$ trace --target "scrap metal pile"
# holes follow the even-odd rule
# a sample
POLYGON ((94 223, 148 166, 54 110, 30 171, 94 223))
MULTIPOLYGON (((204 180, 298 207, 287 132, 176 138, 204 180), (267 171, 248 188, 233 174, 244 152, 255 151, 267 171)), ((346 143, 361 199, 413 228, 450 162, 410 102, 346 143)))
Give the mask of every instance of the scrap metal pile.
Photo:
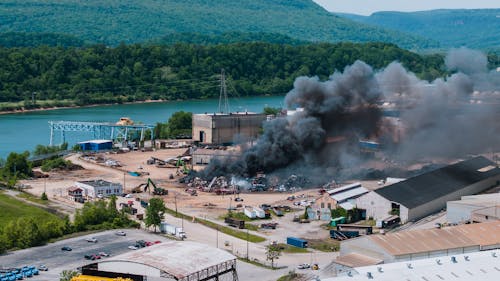
POLYGON ((215 177, 209 182, 198 177, 193 178, 187 185, 188 189, 193 190, 197 190, 205 192, 212 192, 218 195, 227 194, 235 194, 239 193, 239 188, 235 185, 231 184, 226 177, 222 176, 220 177, 215 177))
POLYGON ((311 187, 311 181, 304 176, 294 174, 284 179, 283 180, 276 176, 267 177, 264 173, 259 173, 258 175, 252 178, 240 179, 232 178, 230 180, 224 176, 214 177, 209 181, 198 177, 193 177, 187 176, 180 181, 187 184, 187 190, 195 190, 205 192, 216 193, 217 195, 228 194, 238 194, 240 191, 245 192, 259 192, 272 191, 283 192, 300 190, 301 189, 311 187))

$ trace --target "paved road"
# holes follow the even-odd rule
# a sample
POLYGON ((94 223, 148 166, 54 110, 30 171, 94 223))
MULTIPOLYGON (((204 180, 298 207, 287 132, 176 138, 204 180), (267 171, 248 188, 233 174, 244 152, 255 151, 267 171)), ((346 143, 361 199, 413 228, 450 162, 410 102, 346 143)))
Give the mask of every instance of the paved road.
POLYGON ((44 263, 49 269, 49 271, 40 273, 40 275, 29 279, 31 280, 58 280, 60 272, 64 270, 73 270, 91 262, 84 259, 84 255, 89 254, 96 254, 100 252, 110 253, 112 255, 117 255, 131 250, 127 248, 130 245, 134 245, 136 240, 154 241, 158 240, 163 241, 168 241, 167 238, 140 230, 124 230, 128 236, 119 236, 115 235, 115 231, 107 231, 65 240, 43 246, 11 252, 5 255, 0 255, 0 267, 8 268, 11 267, 21 267, 25 265, 33 265, 38 266, 44 263), (90 237, 94 237, 98 240, 97 244, 85 241, 85 239, 90 237), (68 246, 72 248, 70 252, 60 250, 64 246, 68 246))

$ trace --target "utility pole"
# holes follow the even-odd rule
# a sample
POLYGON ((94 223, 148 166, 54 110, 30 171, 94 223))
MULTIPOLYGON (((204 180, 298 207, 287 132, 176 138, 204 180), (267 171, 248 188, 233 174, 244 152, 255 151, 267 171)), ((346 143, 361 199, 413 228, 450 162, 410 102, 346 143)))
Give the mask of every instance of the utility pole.
POLYGON ((217 226, 216 229, 216 246, 218 249, 218 238, 219 226, 217 226))
POLYGON ((218 110, 219 113, 224 113, 229 114, 229 105, 227 93, 227 87, 225 79, 225 73, 224 69, 221 69, 221 77, 220 92, 218 110))
POLYGON ((247 228, 246 238, 247 242, 246 245, 247 243, 246 247, 247 245, 246 254, 246 259, 249 260, 249 230, 247 228))

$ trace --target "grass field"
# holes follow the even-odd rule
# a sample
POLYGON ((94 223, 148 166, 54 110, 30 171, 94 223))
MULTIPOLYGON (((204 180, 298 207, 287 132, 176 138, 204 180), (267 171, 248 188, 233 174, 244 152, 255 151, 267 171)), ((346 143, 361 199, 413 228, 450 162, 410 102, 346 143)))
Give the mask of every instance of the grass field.
POLYGON ((25 203, 5 194, 0 193, 0 208, 1 212, 0 219, 0 228, 1 228, 8 223, 13 220, 24 217, 33 217, 37 220, 41 220, 41 221, 49 219, 58 219, 60 218, 42 209, 25 203))
MULTIPOLYGON (((196 222, 197 222, 213 229, 216 229, 221 232, 246 241, 248 239, 249 243, 250 242, 258 243, 266 241, 266 239, 262 237, 242 231, 237 230, 234 228, 220 225, 210 221, 198 218, 196 218, 196 222)), ((181 217, 188 220, 192 220, 192 217, 173 210, 166 207, 166 212, 174 216, 179 218, 181 217)))

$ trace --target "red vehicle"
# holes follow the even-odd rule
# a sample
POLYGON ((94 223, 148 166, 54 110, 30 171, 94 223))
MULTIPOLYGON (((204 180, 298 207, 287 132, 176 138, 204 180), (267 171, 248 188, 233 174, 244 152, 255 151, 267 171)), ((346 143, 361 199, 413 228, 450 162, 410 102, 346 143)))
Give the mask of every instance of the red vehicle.
POLYGON ((162 242, 160 241, 155 241, 154 244, 160 244, 162 242))

